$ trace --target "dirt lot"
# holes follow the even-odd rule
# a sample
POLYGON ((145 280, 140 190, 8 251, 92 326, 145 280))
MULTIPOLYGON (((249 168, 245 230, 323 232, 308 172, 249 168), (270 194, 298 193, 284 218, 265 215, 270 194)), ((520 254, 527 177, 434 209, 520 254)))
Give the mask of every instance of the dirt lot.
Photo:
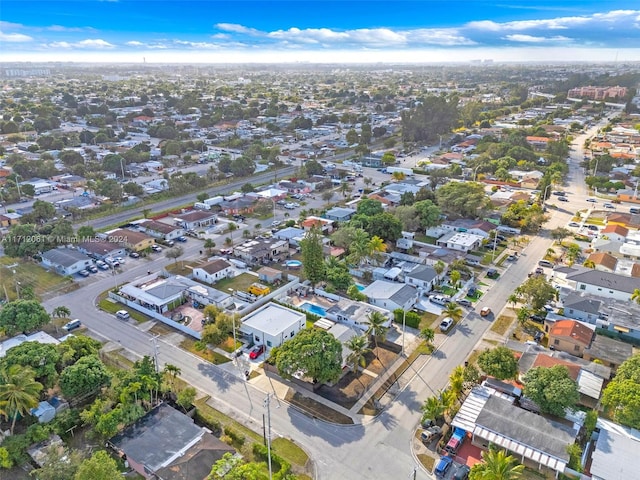
POLYGON ((333 402, 346 408, 351 408, 374 380, 374 377, 361 372, 356 373, 350 372, 341 378, 337 384, 331 387, 323 385, 316 393, 333 402))
POLYGON ((381 374, 385 369, 389 368, 398 355, 391 351, 382 347, 376 347, 374 346, 371 352, 365 356, 366 362, 365 369, 376 374, 381 374))

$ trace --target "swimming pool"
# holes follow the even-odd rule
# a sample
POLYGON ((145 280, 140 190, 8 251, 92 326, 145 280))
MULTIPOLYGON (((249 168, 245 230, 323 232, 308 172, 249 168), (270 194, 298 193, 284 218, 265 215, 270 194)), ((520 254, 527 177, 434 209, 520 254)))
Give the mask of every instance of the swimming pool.
POLYGON ((326 316, 326 311, 321 307, 317 305, 307 302, 304 303, 300 305, 300 309, 301 308, 308 311, 313 314, 316 315, 323 317, 326 316))
POLYGON ((366 287, 363 285, 356 283, 356 288, 360 291, 364 290, 366 287))
POLYGON ((299 268, 302 266, 302 262, 297 260, 287 260, 285 263, 286 266, 290 268, 299 268))

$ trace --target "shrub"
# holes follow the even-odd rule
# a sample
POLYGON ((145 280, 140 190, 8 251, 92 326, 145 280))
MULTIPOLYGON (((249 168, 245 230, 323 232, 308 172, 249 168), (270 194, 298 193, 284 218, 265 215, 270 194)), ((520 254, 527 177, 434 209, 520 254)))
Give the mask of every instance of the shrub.
POLYGON ((229 437, 232 441, 233 446, 234 446, 239 449, 245 442, 245 437, 242 435, 236 432, 232 428, 225 426, 224 429, 224 434, 229 437))
MULTIPOLYGON (((291 471, 291 465, 278 455, 274 454, 272 449, 271 454, 271 459, 272 465, 277 472, 272 477, 277 480, 285 479, 291 471)), ((266 446, 258 443, 253 445, 253 452, 256 458, 261 461, 266 462, 268 461, 268 450, 266 446)))

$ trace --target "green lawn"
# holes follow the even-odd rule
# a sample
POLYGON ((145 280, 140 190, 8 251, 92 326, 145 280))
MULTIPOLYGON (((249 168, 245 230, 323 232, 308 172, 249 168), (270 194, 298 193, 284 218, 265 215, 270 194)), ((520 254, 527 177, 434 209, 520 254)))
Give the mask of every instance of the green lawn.
POLYGON ((6 257, 0 257, 0 298, 4 298, 5 294, 9 297, 9 301, 17 299, 17 293, 16 288, 20 289, 28 286, 33 288, 35 294, 40 297, 50 294, 56 294, 57 295, 70 292, 78 288, 78 284, 69 277, 62 276, 55 273, 47 271, 38 264, 18 258, 6 257))
POLYGON ((254 275, 247 273, 243 273, 238 276, 231 278, 224 279, 216 283, 215 288, 218 290, 225 292, 229 292, 230 290, 237 291, 242 291, 246 292, 248 288, 251 284, 259 281, 258 277, 254 275))
POLYGON ((142 313, 128 307, 124 305, 113 301, 107 298, 102 298, 99 302, 98 306, 105 312, 114 314, 120 310, 124 310, 128 311, 130 315, 136 322, 141 323, 151 320, 152 318, 142 313))
POLYGON ((191 339, 185 339, 180 343, 180 347, 198 356, 203 359, 208 361, 214 364, 221 364, 230 362, 232 360, 225 356, 206 347, 200 348, 202 345, 198 341, 191 339))
POLYGON ((491 331, 492 331, 500 335, 504 335, 507 331, 515 319, 515 317, 511 317, 503 315, 497 318, 494 322, 491 327, 491 331))
POLYGON ((193 274, 193 269, 199 265, 199 262, 189 261, 183 262, 178 259, 177 263, 172 263, 165 266, 165 270, 172 274, 177 275, 187 276, 193 274))

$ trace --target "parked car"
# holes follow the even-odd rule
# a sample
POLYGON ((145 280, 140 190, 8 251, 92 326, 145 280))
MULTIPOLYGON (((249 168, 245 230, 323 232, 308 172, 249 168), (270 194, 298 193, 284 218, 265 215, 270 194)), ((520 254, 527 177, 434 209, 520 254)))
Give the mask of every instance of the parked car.
POLYGON ((486 276, 489 278, 494 279, 498 277, 499 275, 497 270, 493 268, 491 268, 487 270, 487 272, 486 276))
POLYGON ((421 441, 424 443, 428 443, 435 439, 437 437, 442 433, 442 428, 436 425, 430 427, 426 429, 421 432, 421 441))
POLYGON ((453 475, 453 480, 467 480, 470 472, 470 467, 466 465, 461 465, 457 470, 454 476, 453 475))
POLYGON ((62 328, 66 331, 68 332, 78 328, 81 326, 81 321, 78 319, 74 319, 65 324, 62 328))
POLYGON ((428 418, 423 420, 422 419, 421 425, 423 429, 427 429, 435 425, 435 423, 433 419, 428 418))
POLYGON ((443 456, 438 462, 435 468, 434 472, 436 476, 440 477, 444 477, 450 468, 453 463, 452 457, 448 456, 443 456))
POLYGON ((185 236, 180 236, 176 238, 177 241, 182 242, 187 242, 187 237, 185 236))
POLYGON ((578 227, 580 226, 579 223, 575 222, 571 222, 567 225, 570 227, 578 227))
POLYGON ((129 257, 134 258, 140 258, 140 255, 136 252, 130 252, 129 255, 129 257))
POLYGON ((124 310, 120 310, 116 312, 116 317, 120 319, 126 319, 130 318, 130 315, 128 311, 124 310))
POLYGON ((544 332, 540 331, 539 331, 534 334, 534 339, 536 342, 540 342, 544 337, 544 332))
POLYGON ((459 299, 455 302, 462 306, 466 307, 470 307, 472 306, 472 302, 470 300, 466 299, 459 299))
POLYGON ((597 200, 593 198, 589 198, 585 200, 588 202, 595 203, 597 203, 597 200))
POLYGON ((87 271, 88 270, 92 273, 96 273, 98 272, 98 268, 94 265, 90 265, 92 266, 87 267, 87 271))
POLYGON ((91 274, 90 273, 88 270, 84 269, 78 272, 79 275, 83 277, 87 277, 91 274))
POLYGON ((265 349, 264 345, 260 344, 261 345, 256 345, 250 350, 249 354, 249 358, 254 360, 258 358, 263 353, 265 349))
POLYGON ((507 261, 514 261, 518 258, 516 256, 512 254, 507 257, 507 261))
POLYGON ((151 248, 154 252, 158 252, 156 253, 162 252, 162 248, 160 246, 156 245, 152 245, 151 248))
POLYGON ((487 307, 483 307, 480 312, 480 314, 482 317, 486 317, 490 315, 492 312, 491 308, 487 307))
POLYGON ((440 330, 444 333, 445 333, 451 329, 454 324, 454 320, 450 317, 446 317, 446 318, 442 320, 439 326, 440 330))
POLYGON ((615 209, 615 206, 613 204, 609 203, 605 203, 603 206, 605 207, 603 208, 610 209, 615 209))
POLYGON ((587 228, 592 231, 599 231, 599 228, 595 225, 587 225, 587 228))
POLYGON ((277 226, 281 225, 281 221, 276 220, 271 223, 272 228, 273 227, 279 227, 277 226))
POLYGON ((563 202, 569 202, 569 199, 568 198, 564 196, 560 196, 558 199, 558 201, 563 202))
POLYGON ((97 267, 101 269, 102 270, 107 270, 111 267, 104 262, 100 260, 96 262, 97 267))

